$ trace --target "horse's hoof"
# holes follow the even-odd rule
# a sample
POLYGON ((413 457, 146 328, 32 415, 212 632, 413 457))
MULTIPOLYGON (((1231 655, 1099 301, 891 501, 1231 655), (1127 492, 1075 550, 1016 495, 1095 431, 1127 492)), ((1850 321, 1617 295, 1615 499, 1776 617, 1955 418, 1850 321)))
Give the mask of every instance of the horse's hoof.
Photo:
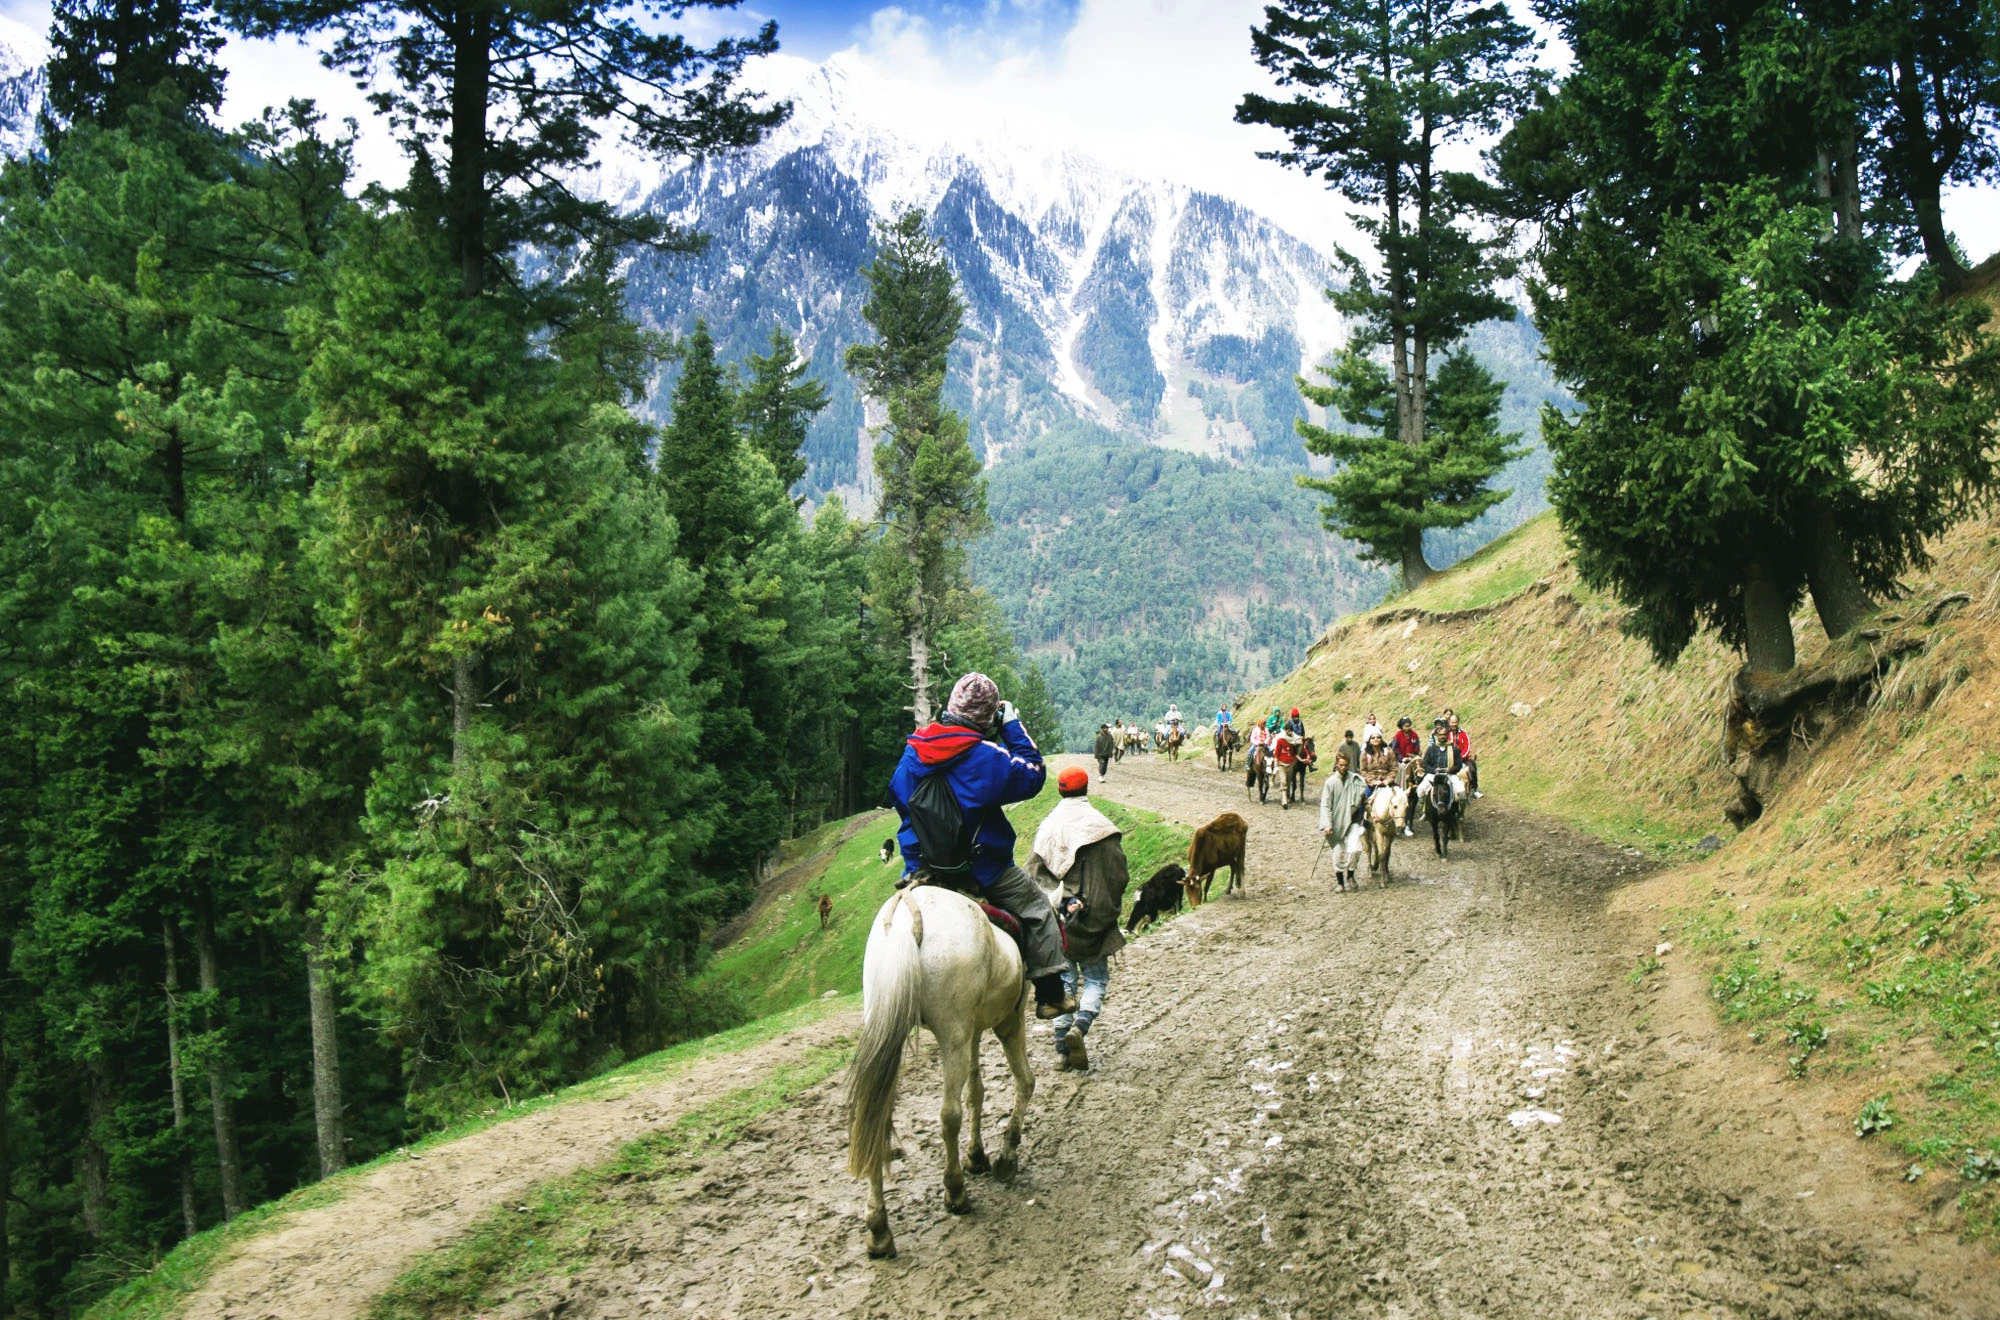
POLYGON ((991 1162, 983 1148, 974 1148, 969 1154, 966 1161, 967 1171, 973 1174, 985 1174, 991 1170, 991 1162))
POLYGON ((995 1177, 1004 1180, 1012 1180, 1018 1172, 1018 1156, 1010 1151, 1002 1154, 993 1161, 993 1172, 995 1177))
POLYGON ((867 1249, 869 1257, 875 1259, 894 1259, 898 1254, 893 1238, 885 1235, 879 1240, 871 1236, 867 1249))
POLYGON ((961 1188, 955 1196, 948 1190, 946 1201, 948 1211, 954 1215, 964 1215, 969 1213, 972 1207, 969 1196, 961 1188))

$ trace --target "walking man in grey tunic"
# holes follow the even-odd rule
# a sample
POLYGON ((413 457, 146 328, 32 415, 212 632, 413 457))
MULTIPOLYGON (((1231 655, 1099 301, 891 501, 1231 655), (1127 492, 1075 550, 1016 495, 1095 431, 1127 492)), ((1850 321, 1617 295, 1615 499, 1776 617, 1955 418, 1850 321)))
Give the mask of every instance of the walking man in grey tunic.
POLYGON ((1117 922, 1130 876, 1119 829, 1087 800, 1088 775, 1081 767, 1070 767, 1057 777, 1061 799, 1038 830, 1026 870, 1045 889, 1056 890, 1055 906, 1066 916, 1069 965, 1064 974, 1064 989, 1077 999, 1078 1011, 1053 1019, 1054 1036, 1062 1070, 1088 1071, 1089 1063, 1085 1041, 1090 1027, 1100 1014, 1109 986, 1109 956, 1123 948, 1125 940, 1117 922))

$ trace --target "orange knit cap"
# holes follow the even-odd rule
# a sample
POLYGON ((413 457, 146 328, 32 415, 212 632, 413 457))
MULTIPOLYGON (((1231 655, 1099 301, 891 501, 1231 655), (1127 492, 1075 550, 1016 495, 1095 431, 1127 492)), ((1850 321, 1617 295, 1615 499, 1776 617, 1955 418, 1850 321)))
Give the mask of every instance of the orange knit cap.
POLYGON ((1063 770, 1058 777, 1058 789, 1064 793, 1073 793, 1087 791, 1088 775, 1084 768, 1073 766, 1063 770))

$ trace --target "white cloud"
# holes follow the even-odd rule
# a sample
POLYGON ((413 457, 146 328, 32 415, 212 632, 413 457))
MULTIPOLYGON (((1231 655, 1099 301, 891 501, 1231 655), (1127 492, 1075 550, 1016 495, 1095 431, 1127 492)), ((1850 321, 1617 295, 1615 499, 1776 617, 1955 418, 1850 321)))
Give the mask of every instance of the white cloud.
POLYGON ((353 118, 359 127, 356 161, 360 182, 398 183, 408 176, 408 164, 387 125, 367 102, 365 93, 346 72, 324 68, 317 48, 291 38, 256 40, 232 37, 221 54, 228 73, 221 119, 229 125, 257 118, 265 108, 297 98, 313 100, 327 119, 327 131, 338 131, 342 120, 353 118))
POLYGON ((1327 245, 1346 232, 1337 199, 1311 180, 1256 157, 1256 151, 1280 144, 1274 132, 1234 123, 1234 109, 1244 92, 1271 88, 1250 55, 1249 28, 1262 17, 1262 0, 1084 0, 1072 25, 1061 35, 992 26, 943 30, 893 5, 876 12, 861 42, 838 57, 855 73, 866 73, 878 98, 893 101, 914 136, 1006 134, 1080 152, 1135 176, 1167 179, 1223 194, 1263 212, 1300 236, 1327 245))

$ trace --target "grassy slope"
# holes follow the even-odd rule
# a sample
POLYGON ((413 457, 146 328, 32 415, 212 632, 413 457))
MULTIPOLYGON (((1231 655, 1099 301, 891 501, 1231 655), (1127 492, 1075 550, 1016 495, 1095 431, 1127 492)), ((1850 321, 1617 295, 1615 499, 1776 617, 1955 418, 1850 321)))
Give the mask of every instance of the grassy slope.
MULTIPOLYGON (((1364 714, 1428 716, 1453 705, 1471 729, 1488 791, 1548 812, 1598 835, 1684 864, 1625 894, 1629 911, 1664 910, 1661 933, 1702 959, 1719 1012, 1768 1053, 1774 1067, 1816 1077, 1813 1102, 1889 1124, 1871 1138, 1898 1149, 1937 1208, 1959 1210, 1965 1231, 1997 1238, 2000 1234, 2000 934, 1988 917, 2000 850, 2000 749, 1990 735, 2000 678, 2000 520, 1967 523, 1935 545, 1936 564, 1909 585, 1913 601, 1950 588, 1973 595, 1930 651, 1897 667, 1871 703, 1796 751, 1771 810, 1738 837, 1721 818, 1733 787, 1721 754, 1721 707, 1734 659, 1705 639, 1667 671, 1617 630, 1618 607, 1578 584, 1553 519, 1544 516, 1418 590, 1338 625, 1293 676, 1248 700, 1249 710, 1299 704, 1316 730, 1358 727, 1364 714), (1709 856, 1695 844, 1713 831, 1726 845, 1709 856)), ((1804 659, 1816 652, 1817 625, 1806 615, 1794 621, 1804 659)))

